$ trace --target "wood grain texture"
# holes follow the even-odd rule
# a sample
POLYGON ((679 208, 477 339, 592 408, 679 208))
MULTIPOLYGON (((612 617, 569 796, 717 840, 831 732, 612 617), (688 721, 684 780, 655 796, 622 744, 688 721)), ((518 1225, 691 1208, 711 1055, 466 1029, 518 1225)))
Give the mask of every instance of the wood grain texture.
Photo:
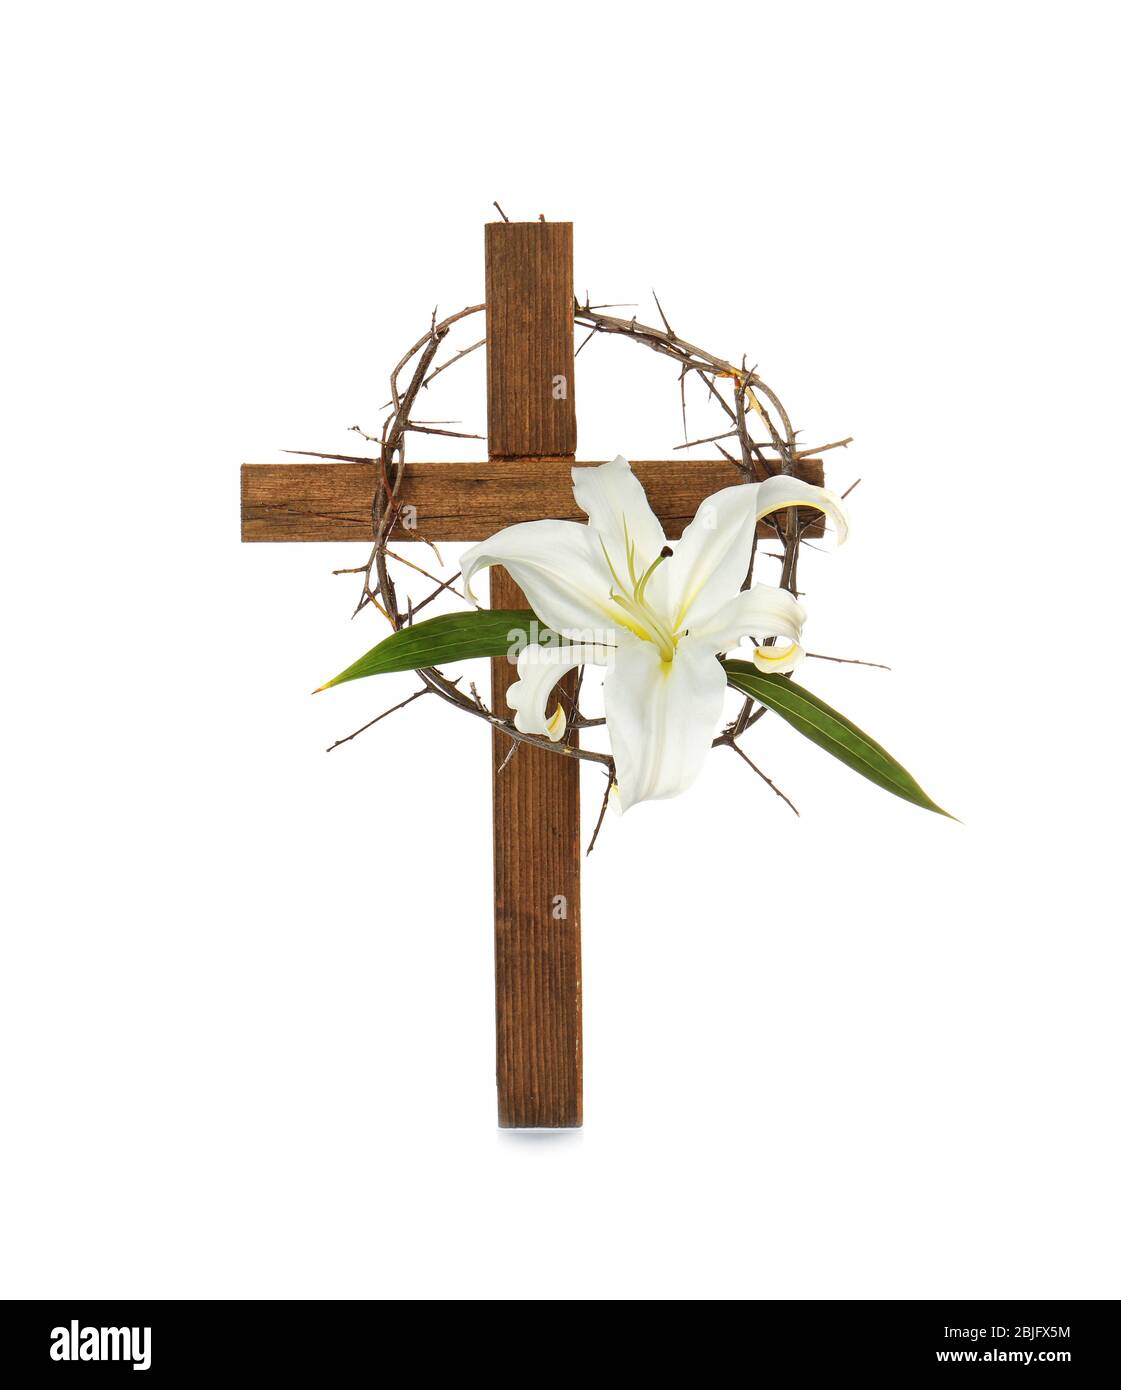
MULTIPOLYGON (((496 1025, 496 1071, 499 1123, 501 1127, 574 1127, 582 1124, 582 1057, 580 935, 579 763, 521 744, 507 763, 512 741, 496 730, 493 736, 493 769, 496 1025)), ((517 468, 488 467, 488 489, 503 494, 540 477, 543 456, 570 455, 553 470, 555 476, 570 468, 576 433, 573 375, 571 225, 498 223, 486 228, 488 448, 492 458, 516 458, 517 468), (551 380, 564 375, 569 388, 562 399, 555 399, 551 380)), ((491 606, 526 607, 521 591, 504 570, 491 570, 491 606)), ((492 661, 492 708, 509 714, 504 695, 516 672, 505 658, 492 661)))
POLYGON ((488 223, 485 229, 488 420, 488 451, 491 458, 564 456, 576 453, 573 333, 573 232, 571 223, 504 223, 488 223))
MULTIPOLYGON (((499 1124, 503 1127, 574 1127, 582 1124, 582 1069, 579 763, 522 744, 508 761, 511 739, 496 732, 493 741, 496 1051, 499 1124)), ((491 606, 525 608, 525 596, 503 569, 491 570, 491 606)), ((504 696, 517 671, 506 659, 492 661, 492 709, 510 715, 504 696)), ((559 688, 571 697, 575 686, 572 675, 559 688)))
MULTIPOLYGON (((571 459, 517 457, 486 463, 413 463, 405 466, 400 501, 415 508, 416 530, 397 525, 394 540, 473 541, 483 540, 509 524, 546 517, 584 521, 572 495, 571 459)), ((372 540, 371 503, 377 475, 373 464, 352 463, 244 464, 242 468, 242 539, 248 542, 372 540)), ((717 490, 741 482, 740 472, 724 459, 634 461, 632 466, 671 540, 679 537, 702 501, 717 490)), ((821 459, 804 459, 797 476, 820 486, 825 481, 821 459)), ((819 537, 824 531, 819 517, 805 534, 819 537)))

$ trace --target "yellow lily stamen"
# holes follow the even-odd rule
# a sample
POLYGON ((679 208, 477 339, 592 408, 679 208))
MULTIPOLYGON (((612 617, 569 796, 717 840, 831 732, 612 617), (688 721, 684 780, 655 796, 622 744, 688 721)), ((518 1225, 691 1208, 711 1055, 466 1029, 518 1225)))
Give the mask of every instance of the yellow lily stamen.
POLYGON ((651 642, 659 648, 663 662, 672 661, 678 638, 645 600, 645 591, 654 572, 673 552, 667 545, 640 577, 636 571, 636 543, 631 539, 625 517, 623 521, 624 541, 627 554, 627 567, 631 582, 629 586, 622 581, 613 564, 605 543, 600 541, 606 564, 616 587, 611 590, 609 598, 626 616, 623 620, 623 625, 641 639, 651 642))

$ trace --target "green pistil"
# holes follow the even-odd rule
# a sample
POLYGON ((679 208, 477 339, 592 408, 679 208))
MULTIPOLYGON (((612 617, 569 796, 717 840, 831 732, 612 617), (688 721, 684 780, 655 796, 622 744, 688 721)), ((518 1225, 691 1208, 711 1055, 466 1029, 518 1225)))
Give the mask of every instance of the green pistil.
POLYGON ((654 560, 640 580, 635 590, 635 598, 641 604, 644 600, 645 590, 654 572, 664 561, 672 556, 672 550, 668 545, 663 548, 658 557, 654 560))
POLYGON ((667 545, 640 577, 636 574, 635 561, 636 549, 624 520, 624 539, 627 550, 627 562, 631 585, 627 586, 621 580, 612 563, 606 547, 601 540, 604 557, 616 586, 609 595, 610 599, 632 621, 625 624, 642 639, 650 641, 656 645, 664 662, 672 661, 676 645, 676 639, 665 623, 645 600, 646 589, 654 572, 673 552, 667 545))

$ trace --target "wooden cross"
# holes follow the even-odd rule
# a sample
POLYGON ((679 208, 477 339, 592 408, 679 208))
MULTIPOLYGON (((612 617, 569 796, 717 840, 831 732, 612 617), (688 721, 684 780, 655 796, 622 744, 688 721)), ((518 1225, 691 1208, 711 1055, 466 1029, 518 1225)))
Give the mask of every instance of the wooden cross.
MULTIPOLYGON (((525 745, 498 775, 510 747, 506 734, 493 734, 493 816, 498 1116, 502 1127, 573 1127, 582 1124, 579 762, 525 745)), ((477 542, 516 522, 548 517, 584 521, 573 499, 570 471, 576 451, 573 332, 572 223, 489 223, 485 230, 489 462, 483 463, 409 463, 404 470, 399 497, 403 507, 410 505, 427 540, 477 542)), ((372 463, 301 463, 242 467, 242 539, 247 542, 371 540, 371 506, 379 472, 372 463)), ((743 479, 730 461, 681 459, 632 463, 669 538, 678 538, 704 498, 743 479)), ((507 609, 528 607, 524 596, 504 570, 491 570, 491 606, 507 609)), ((492 661, 493 710, 508 714, 503 695, 516 674, 506 658, 492 661)), ((800 462, 799 475, 819 485, 824 481, 819 459, 800 462)), ((416 535, 399 526, 392 538, 405 542, 416 535)))

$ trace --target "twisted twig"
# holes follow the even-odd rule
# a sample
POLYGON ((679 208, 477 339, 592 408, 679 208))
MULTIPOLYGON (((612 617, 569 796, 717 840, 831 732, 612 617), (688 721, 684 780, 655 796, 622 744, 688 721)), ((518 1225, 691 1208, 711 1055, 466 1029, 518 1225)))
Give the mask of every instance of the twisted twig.
MULTIPOLYGON (((684 387, 691 374, 704 384, 708 401, 721 410, 729 425, 724 431, 690 443, 715 443, 748 481, 761 481, 777 473, 792 473, 799 459, 820 451, 800 450, 790 416, 774 390, 742 359, 738 366, 676 335, 655 295, 662 328, 606 314, 603 306, 575 303, 574 319, 590 331, 581 348, 597 335, 608 334, 627 338, 679 363, 683 429, 688 437, 684 387), (747 423, 756 414, 767 438, 754 438, 747 423), (720 444, 719 440, 736 439, 738 459, 720 444), (721 387, 730 382, 730 401, 721 387)), ((356 573, 363 578, 355 615, 370 603, 378 608, 396 631, 411 624, 421 609, 448 590, 456 577, 444 581, 408 561, 409 567, 433 580, 437 587, 418 603, 400 601, 387 561, 396 557, 387 546, 400 512, 398 494, 404 466, 406 437, 411 432, 459 434, 412 420, 418 394, 449 368, 486 343, 481 337, 434 366, 436 357, 455 324, 486 309, 476 303, 438 321, 434 310, 428 329, 397 362, 390 375, 388 413, 378 436, 362 435, 377 446, 376 457, 365 459, 380 470, 372 504, 373 545, 366 564, 336 573, 356 573)), ((571 737, 554 743, 542 737, 525 734, 486 706, 472 686, 469 693, 435 667, 418 671, 423 688, 403 704, 426 692, 504 732, 512 741, 511 752, 525 742, 559 755, 600 763, 607 769, 609 789, 615 766, 610 755, 578 747, 571 737)), ((805 528, 794 508, 770 521, 783 548, 781 585, 796 593, 798 553, 805 528)), ((735 741, 766 712, 747 697, 736 719, 713 742, 713 746, 729 746, 754 768, 735 741)), ((578 708, 579 689, 568 717, 570 732, 603 724, 603 719, 587 719, 578 708)), ((744 587, 750 586, 756 553, 754 545, 744 587)), ((847 438, 821 447, 825 449, 846 446, 847 438)), ((606 795, 596 828, 597 835, 607 801, 606 795)), ((765 776, 777 794, 788 800, 765 776)))

